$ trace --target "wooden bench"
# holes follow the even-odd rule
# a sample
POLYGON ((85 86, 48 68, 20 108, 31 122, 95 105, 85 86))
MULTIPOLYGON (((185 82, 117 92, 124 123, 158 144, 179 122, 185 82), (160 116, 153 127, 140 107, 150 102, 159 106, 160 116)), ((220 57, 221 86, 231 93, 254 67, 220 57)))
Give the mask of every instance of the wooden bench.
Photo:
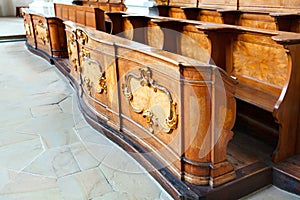
POLYGON ((69 20, 82 25, 95 28, 95 29, 103 31, 106 31, 106 27, 104 18, 104 11, 98 8, 74 5, 60 4, 56 3, 54 4, 55 12, 55 16, 65 21, 69 20))
POLYGON ((209 185, 213 187, 223 184, 235 178, 235 173, 232 166, 226 159, 226 152, 227 144, 233 134, 231 130, 235 120, 235 100, 233 95, 235 86, 235 80, 226 75, 224 71, 212 65, 208 65, 198 61, 156 49, 118 37, 86 28, 78 27, 72 23, 67 23, 67 31, 71 68, 70 75, 80 95, 80 100, 85 105, 86 113, 93 113, 89 116, 122 132, 124 138, 128 137, 137 145, 148 152, 158 160, 161 165, 169 169, 177 178, 198 185, 209 185))
POLYGON ((236 92, 235 96, 242 101, 254 106, 254 108, 265 111, 268 119, 272 119, 271 125, 264 122, 260 115, 256 115, 254 110, 250 111, 243 108, 237 110, 239 115, 246 120, 252 126, 256 126, 265 133, 270 133, 274 137, 276 148, 273 153, 273 161, 277 162, 299 153, 300 153, 300 136, 299 132, 300 128, 299 118, 300 108, 300 100, 299 63, 300 34, 285 32, 275 32, 266 30, 244 27, 176 19, 150 16, 127 15, 123 13, 106 13, 111 17, 113 24, 116 20, 119 24, 113 32, 123 37, 140 42, 178 54, 193 58, 208 63, 212 62, 223 69, 229 74, 237 78, 239 83, 236 92), (141 29, 143 26, 148 28, 141 29), (172 33, 170 30, 177 31, 172 33))
POLYGON ((23 14, 24 18, 24 25, 26 33, 27 42, 27 46, 32 50, 38 50, 42 56, 50 62, 53 57, 68 57, 66 36, 65 31, 65 26, 62 20, 58 18, 54 17, 48 17, 32 12, 28 9, 22 9, 23 14))
POLYGON ((202 1, 198 0, 184 1, 174 1, 170 0, 167 4, 160 1, 156 7, 160 16, 202 21, 225 24, 237 25, 274 30, 296 32, 300 33, 300 6, 296 2, 288 1, 284 2, 284 4, 276 2, 269 3, 268 1, 245 1, 241 0, 233 1, 230 3, 223 1, 202 1))
POLYGON ((126 11, 127 9, 124 3, 124 0, 83 0, 82 3, 83 6, 86 6, 100 8, 101 10, 113 12, 122 11, 126 11))

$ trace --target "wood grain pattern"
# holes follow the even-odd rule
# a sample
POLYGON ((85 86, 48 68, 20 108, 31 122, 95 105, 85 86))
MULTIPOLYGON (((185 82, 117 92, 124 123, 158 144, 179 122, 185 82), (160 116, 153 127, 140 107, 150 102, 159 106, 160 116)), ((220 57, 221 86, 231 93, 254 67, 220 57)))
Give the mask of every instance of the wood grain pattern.
POLYGON ((104 11, 115 12, 126 11, 127 9, 126 5, 125 5, 123 0, 95 0, 82 0, 81 3, 81 5, 88 7, 98 8, 104 11))
MULTIPOLYGON (((286 44, 300 46, 300 37, 297 33, 280 32, 244 27, 212 23, 208 23, 164 17, 142 16, 140 17, 136 16, 135 21, 152 18, 150 22, 155 23, 157 29, 162 31, 164 37, 155 37, 156 32, 150 33, 144 43, 149 44, 163 43, 162 49, 179 54, 205 62, 212 62, 225 70, 231 75, 238 78, 238 84, 235 96, 240 99, 268 112, 273 113, 275 122, 279 124, 277 130, 280 136, 277 144, 285 143, 280 148, 281 154, 274 150, 274 154, 281 155, 277 158, 273 157, 275 162, 282 160, 297 153, 294 147, 288 145, 284 141, 288 139, 290 134, 298 135, 295 126, 299 126, 297 120, 300 111, 296 105, 296 112, 289 110, 290 105, 285 104, 281 104, 282 99, 286 98, 290 95, 298 99, 299 97, 292 92, 286 93, 286 87, 293 87, 295 94, 300 84, 291 82, 291 78, 298 75, 291 74, 291 70, 297 68, 297 61, 292 59, 286 44), (280 110, 285 110, 286 120, 282 117, 278 120, 275 113, 279 104, 280 110), (287 130, 292 130, 292 133, 287 130)), ((118 15, 113 21, 122 21, 122 15, 118 15)), ((297 50, 293 49, 293 55, 297 55, 297 50)), ((144 27, 150 27, 149 23, 145 23, 144 27)), ((255 123, 268 127, 262 123, 255 123)), ((132 38, 136 38, 133 34, 132 38)), ((291 103, 295 106, 295 102, 291 103)), ((251 120, 256 121, 256 119, 251 120)))
POLYGON ((299 14, 300 8, 297 2, 287 0, 285 1, 279 1, 272 2, 267 0, 263 1, 251 0, 253 1, 235 0, 216 0, 212 1, 202 0, 196 0, 192 1, 176 1, 176 3, 172 3, 172 1, 158 2, 157 8, 160 16, 182 19, 198 20, 208 22, 237 25, 272 30, 295 32, 299 33, 299 20, 300 16, 299 14))
MULTIPOLYGON (((233 97, 235 82, 221 70, 213 66, 205 65, 198 61, 155 49, 117 37, 85 28, 80 28, 68 22, 67 32, 77 29, 77 41, 80 52, 80 71, 71 73, 75 80, 78 72, 81 80, 77 83, 82 89, 82 99, 98 117, 121 130, 127 135, 146 147, 150 152, 178 178, 199 185, 209 185, 213 187, 223 184, 235 178, 235 174, 232 166, 226 159, 226 147, 233 134, 232 130, 235 118, 235 101, 233 97), (104 71, 107 78, 107 92, 99 94, 95 91, 97 79, 104 71), (218 97, 223 96, 227 103, 219 102, 218 97), (85 63, 85 58, 87 62, 99 63, 97 65, 85 63), (200 115, 195 110, 198 106, 200 115), (97 70, 100 65, 103 71, 97 70), (111 49, 108 55, 107 47, 111 49), (112 59, 110 63, 104 61, 112 59), (181 59, 185 64, 180 64, 181 59), (85 82, 88 76, 89 81, 85 82)), ((72 33, 67 35, 72 38, 72 33)))
POLYGON ((97 30, 106 31, 106 29, 104 17, 104 11, 97 8, 88 7, 84 6, 72 5, 63 4, 55 3, 54 5, 56 18, 57 17, 63 20, 69 20, 82 25, 90 27, 96 28, 97 30))
POLYGON ((282 47, 277 45, 276 43, 271 46, 272 42, 268 43, 256 43, 251 40, 251 35, 241 35, 233 45, 233 64, 232 62, 233 70, 233 74, 238 77, 239 76, 243 76, 250 77, 253 79, 282 88, 287 80, 286 79, 288 75, 288 67, 287 69, 288 62, 288 58, 286 54, 286 50, 282 47), (276 68, 273 67, 276 66, 276 68))
POLYGON ((30 36, 27 32, 28 44, 34 48, 41 50, 45 53, 51 57, 64 57, 62 58, 68 57, 67 46, 66 35, 65 30, 65 26, 62 21, 58 18, 54 17, 47 17, 34 13, 27 9, 28 10, 23 10, 24 16, 24 26, 27 27, 27 31, 31 32, 30 36))

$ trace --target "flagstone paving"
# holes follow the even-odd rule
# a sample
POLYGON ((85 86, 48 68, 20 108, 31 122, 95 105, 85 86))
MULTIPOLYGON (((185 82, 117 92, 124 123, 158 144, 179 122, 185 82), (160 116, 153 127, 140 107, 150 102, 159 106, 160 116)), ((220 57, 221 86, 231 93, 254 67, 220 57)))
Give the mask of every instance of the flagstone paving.
POLYGON ((124 151, 100 133, 89 126, 81 114, 77 106, 75 93, 69 83, 56 68, 27 50, 24 42, 0 43, 0 53, 2 57, 0 68, 0 152, 0 199, 62 199, 66 200, 99 199, 172 199, 156 181, 131 157, 124 151))

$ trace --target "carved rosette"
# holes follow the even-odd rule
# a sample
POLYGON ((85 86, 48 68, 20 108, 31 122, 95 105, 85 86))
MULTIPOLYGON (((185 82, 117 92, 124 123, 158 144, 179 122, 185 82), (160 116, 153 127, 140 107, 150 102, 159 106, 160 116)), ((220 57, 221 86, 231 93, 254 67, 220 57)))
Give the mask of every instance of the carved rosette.
POLYGON ((170 133, 177 128, 178 120, 178 116, 176 112, 176 104, 173 100, 171 94, 168 89, 156 83, 152 78, 152 73, 149 68, 139 68, 140 74, 129 73, 125 78, 125 84, 122 85, 123 94, 127 99, 132 110, 137 113, 142 115, 146 120, 150 132, 154 133, 153 125, 159 125, 165 133, 170 133))
POLYGON ((44 45, 49 42, 49 37, 47 24, 46 26, 40 19, 38 23, 39 24, 35 24, 35 33, 37 38, 41 40, 44 45))

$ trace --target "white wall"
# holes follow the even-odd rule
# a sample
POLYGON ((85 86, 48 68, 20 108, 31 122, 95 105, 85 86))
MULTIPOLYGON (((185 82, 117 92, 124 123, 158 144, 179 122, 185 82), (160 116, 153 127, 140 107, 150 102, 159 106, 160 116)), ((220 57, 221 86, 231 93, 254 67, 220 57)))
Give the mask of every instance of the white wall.
POLYGON ((0 16, 15 16, 16 14, 16 6, 29 6, 30 3, 34 1, 32 0, 0 0, 0 16))
POLYGON ((29 5, 30 9, 31 10, 36 11, 34 12, 40 13, 47 16, 54 16, 55 14, 54 8, 54 4, 52 3, 58 3, 71 4, 72 2, 72 0, 34 0, 34 2, 29 5))

